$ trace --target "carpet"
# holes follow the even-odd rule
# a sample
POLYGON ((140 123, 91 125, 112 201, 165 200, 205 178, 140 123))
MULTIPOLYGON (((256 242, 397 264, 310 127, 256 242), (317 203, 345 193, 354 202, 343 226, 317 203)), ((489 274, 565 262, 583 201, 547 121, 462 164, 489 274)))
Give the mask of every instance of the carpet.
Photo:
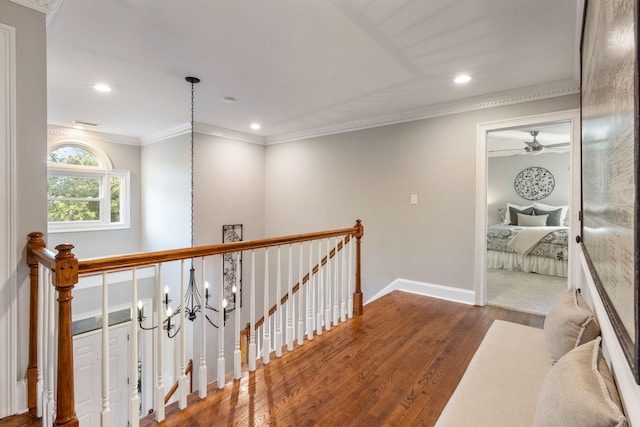
POLYGON ((519 311, 542 315, 546 315, 558 296, 567 289, 567 278, 533 273, 528 273, 498 269, 487 269, 487 304, 519 311))

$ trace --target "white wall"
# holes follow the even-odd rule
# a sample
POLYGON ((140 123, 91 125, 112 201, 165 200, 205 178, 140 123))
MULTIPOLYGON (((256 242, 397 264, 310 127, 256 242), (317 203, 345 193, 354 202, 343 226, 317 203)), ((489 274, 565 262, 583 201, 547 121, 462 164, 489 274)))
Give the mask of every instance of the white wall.
POLYGON ((488 212, 488 224, 497 224, 499 208, 505 208, 508 202, 520 205, 530 205, 532 202, 520 197, 514 189, 514 181, 516 177, 523 169, 533 166, 543 167, 551 172, 555 180, 555 187, 551 194, 538 202, 551 205, 569 205, 571 188, 570 173, 570 152, 565 153, 559 153, 532 155, 524 155, 493 157, 488 158, 488 186, 487 190, 488 212))
MULTIPOLYGON (((0 348, 0 418, 26 409, 26 388, 20 383, 25 379, 28 360, 29 309, 29 290, 28 269, 24 257, 27 234, 32 231, 46 232, 46 38, 45 15, 5 0, 0 0, 0 23, 15 28, 15 64, 15 92, 16 96, 15 111, 15 168, 11 171, 2 170, 3 174, 10 173, 15 192, 14 217, 8 228, 3 223, 0 238, 2 245, 11 244, 8 248, 13 265, 8 266, 10 281, 0 280, 0 325, 3 344, 0 348), (12 307, 20 307, 16 314, 12 307)), ((6 210, 11 209, 10 201, 4 200, 1 209, 6 210)), ((5 138, 7 128, 0 130, 5 138)), ((5 149, 4 141, 0 141, 1 149, 5 149)))
POLYGON ((266 232, 268 236, 351 226, 357 218, 362 218, 366 233, 363 239, 363 289, 365 301, 398 278, 470 290, 474 287, 474 265, 476 124, 499 120, 577 108, 580 97, 574 95, 441 117, 395 125, 268 146, 266 152, 266 232), (418 194, 419 205, 410 205, 410 194, 418 194))

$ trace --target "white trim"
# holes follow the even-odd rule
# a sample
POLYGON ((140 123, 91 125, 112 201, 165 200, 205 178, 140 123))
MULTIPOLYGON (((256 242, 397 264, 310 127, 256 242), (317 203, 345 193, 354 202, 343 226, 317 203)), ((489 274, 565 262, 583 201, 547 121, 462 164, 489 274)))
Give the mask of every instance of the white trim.
MULTIPOLYGON (((194 132, 206 135, 210 135, 243 142, 247 142, 260 145, 264 145, 264 137, 243 132, 228 129, 200 122, 194 122, 194 132)), ((191 127, 189 123, 171 129, 140 138, 140 144, 144 146, 182 135, 190 133, 191 127)))
POLYGON ((2 265, 0 272, 4 277, 0 277, 0 287, 4 294, 3 299, 8 302, 8 311, 5 317, 6 330, 1 331, 3 336, 7 337, 3 352, 0 356, 0 361, 5 364, 2 369, 10 380, 5 384, 0 384, 3 390, 0 401, 0 418, 17 413, 17 391, 13 379, 17 378, 17 312, 17 280, 16 271, 18 263, 17 250, 17 201, 16 150, 17 146, 16 133, 16 29, 0 23, 0 42, 5 68, 1 70, 4 100, 4 117, 0 118, 0 128, 4 128, 0 142, 4 160, 4 176, 2 180, 5 187, 2 192, 7 195, 4 216, 6 222, 0 225, 4 242, 4 251, 6 258, 1 260, 2 265))
POLYGON ((53 7, 57 0, 9 0, 22 6, 35 10, 39 12, 47 14, 53 7))
POLYGON ((140 146, 141 144, 138 138, 93 131, 69 128, 67 127, 50 124, 48 126, 48 134, 53 137, 58 137, 76 141, 80 140, 81 141, 104 142, 122 144, 127 145, 140 146))
POLYGON ((16 382, 15 390, 15 397, 16 407, 15 414, 21 414, 26 412, 29 410, 28 405, 28 385, 27 380, 24 379, 16 382))
POLYGON ((354 131, 443 116, 533 101, 579 93, 579 85, 574 80, 570 80, 550 85, 535 86, 470 98, 454 102, 438 104, 423 108, 398 114, 322 127, 266 137, 265 144, 270 145, 317 137, 354 131))
POLYGON ((474 305, 474 292, 471 290, 410 280, 406 279, 398 278, 364 303, 365 305, 393 291, 397 290, 440 299, 470 305, 474 305))
POLYGON ((578 261, 576 256, 574 247, 571 243, 578 229, 577 213, 580 208, 580 199, 576 193, 579 192, 579 156, 576 152, 580 146, 578 142, 579 137, 580 113, 578 109, 568 110, 477 124, 476 141, 476 231, 474 272, 475 288, 475 304, 481 306, 486 305, 486 246, 487 224, 487 144, 486 137, 488 132, 508 128, 513 128, 537 124, 570 121, 571 125, 571 147, 572 151, 571 170, 571 191, 570 208, 571 217, 569 227, 569 257, 570 261, 568 283, 571 284, 575 276, 578 261))

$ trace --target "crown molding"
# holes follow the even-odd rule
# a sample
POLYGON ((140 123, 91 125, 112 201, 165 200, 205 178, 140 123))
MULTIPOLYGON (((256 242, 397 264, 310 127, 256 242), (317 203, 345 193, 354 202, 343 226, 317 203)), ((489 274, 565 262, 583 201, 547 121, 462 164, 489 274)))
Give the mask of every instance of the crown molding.
POLYGON ((541 86, 534 86, 491 94, 487 96, 481 96, 448 103, 443 103, 398 114, 351 122, 319 128, 265 137, 265 145, 271 145, 316 137, 361 130, 419 120, 504 106, 579 93, 581 88, 575 81, 571 80, 554 84, 541 86))
MULTIPOLYGON (((260 145, 264 145, 264 138, 261 136, 249 134, 244 132, 236 131, 199 122, 194 122, 194 132, 199 134, 210 135, 238 141, 246 142, 260 145)), ((147 145, 182 135, 190 133, 191 127, 189 123, 171 129, 144 137, 140 139, 142 145, 147 145)))
POLYGON ((81 139, 87 141, 102 142, 115 143, 127 145, 140 146, 142 142, 137 138, 100 132, 76 129, 50 124, 48 126, 48 136, 73 139, 81 139))
POLYGON ((22 6, 35 10, 42 13, 47 14, 51 11, 55 4, 59 0, 9 0, 22 6))

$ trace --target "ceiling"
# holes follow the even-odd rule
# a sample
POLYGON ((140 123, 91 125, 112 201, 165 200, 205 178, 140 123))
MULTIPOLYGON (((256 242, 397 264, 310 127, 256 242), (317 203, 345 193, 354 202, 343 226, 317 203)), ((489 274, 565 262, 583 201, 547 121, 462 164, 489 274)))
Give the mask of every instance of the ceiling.
POLYGON ((499 101, 505 98, 525 100, 576 92, 579 84, 579 36, 583 0, 291 0, 57 0, 47 17, 48 115, 49 124, 72 127, 74 120, 98 124, 92 130, 138 138, 143 143, 189 128, 191 90, 184 76, 197 76, 203 81, 195 86, 195 121, 224 133, 229 132, 270 143, 421 118, 499 101), (461 73, 468 73, 473 79, 465 85, 455 85, 452 78, 461 73), (103 94, 92 89, 96 83, 108 84, 113 91, 103 94), (248 126, 257 121, 262 128, 254 131, 248 126), (225 97, 235 98, 233 103, 223 102, 225 97))

